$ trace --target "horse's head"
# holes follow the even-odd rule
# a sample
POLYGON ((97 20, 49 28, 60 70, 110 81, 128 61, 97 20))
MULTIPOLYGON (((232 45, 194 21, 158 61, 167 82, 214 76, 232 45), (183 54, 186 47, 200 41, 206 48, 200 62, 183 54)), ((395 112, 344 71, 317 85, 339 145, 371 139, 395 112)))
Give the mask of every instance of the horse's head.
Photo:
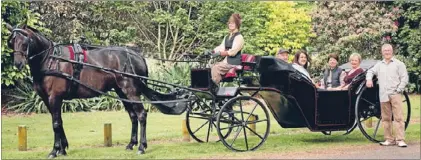
POLYGON ((26 25, 21 28, 16 27, 14 28, 7 24, 7 28, 11 31, 11 34, 8 40, 8 47, 12 49, 13 49, 14 65, 20 70, 27 64, 28 58, 30 55, 29 50, 32 44, 32 38, 33 32, 26 27, 26 25))

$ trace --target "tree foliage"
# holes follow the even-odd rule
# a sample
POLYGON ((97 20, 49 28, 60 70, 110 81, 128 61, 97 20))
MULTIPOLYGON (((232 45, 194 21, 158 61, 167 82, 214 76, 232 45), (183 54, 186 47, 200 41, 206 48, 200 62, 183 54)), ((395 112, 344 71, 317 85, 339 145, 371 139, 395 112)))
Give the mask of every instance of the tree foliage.
POLYGON ((50 30, 47 29, 41 26, 44 24, 40 21, 39 22, 40 14, 36 13, 28 9, 28 3, 16 1, 6 1, 1 4, 2 17, 2 21, 1 28, 2 26, 1 39, 2 43, 1 48, 1 67, 2 71, 1 74, 1 84, 7 86, 15 84, 15 81, 24 79, 25 77, 29 75, 29 69, 25 67, 23 71, 18 71, 16 67, 14 67, 13 63, 13 59, 11 55, 12 51, 6 44, 9 37, 11 33, 6 27, 6 23, 15 26, 25 23, 32 26, 37 29, 47 34, 50 30))
POLYGON ((311 16, 309 15, 311 8, 309 3, 304 3, 307 5, 300 5, 296 2, 264 2, 269 11, 268 19, 265 23, 264 29, 266 30, 257 36, 258 40, 255 45, 259 46, 261 48, 265 51, 268 51, 273 54, 280 48, 293 49, 302 49, 308 45, 310 37, 314 37, 314 33, 312 33, 311 22, 311 16))
POLYGON ((400 10, 401 15, 395 23, 400 27, 396 35, 392 37, 393 42, 397 44, 397 54, 403 57, 402 60, 407 66, 410 78, 410 81, 414 83, 414 87, 421 87, 419 83, 421 79, 421 2, 395 2, 394 8, 400 10))
POLYGON ((331 53, 337 53, 340 57, 340 63, 346 63, 350 54, 354 53, 360 53, 363 58, 372 59, 378 59, 381 57, 380 50, 381 45, 386 41, 388 41, 388 38, 383 38, 387 35, 394 34, 398 28, 393 21, 398 15, 398 10, 391 10, 377 2, 336 2, 331 1, 327 2, 319 2, 316 8, 312 14, 313 29, 316 35, 311 41, 311 45, 318 51, 317 58, 313 65, 319 72, 325 63, 326 65, 327 63, 326 57, 331 53))

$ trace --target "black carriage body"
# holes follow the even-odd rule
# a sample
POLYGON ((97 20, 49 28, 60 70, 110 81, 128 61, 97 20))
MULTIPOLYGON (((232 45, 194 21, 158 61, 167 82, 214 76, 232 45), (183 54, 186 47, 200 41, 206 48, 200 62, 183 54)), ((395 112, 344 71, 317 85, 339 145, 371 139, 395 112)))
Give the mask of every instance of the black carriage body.
POLYGON ((211 69, 209 68, 192 68, 190 73, 191 85, 190 87, 193 88, 205 90, 209 89, 211 82, 211 69))
MULTIPOLYGON (((292 65, 276 59, 272 57, 262 57, 259 64, 260 82, 261 87, 267 88, 258 92, 265 101, 278 123, 284 128, 292 128, 307 127, 312 131, 326 131, 345 130, 350 128, 355 125, 355 101, 362 86, 365 79, 365 72, 355 78, 347 91, 330 91, 317 89, 310 80, 293 68, 292 65)), ((371 97, 366 97, 375 100, 378 98, 377 93, 373 93, 371 97)), ((379 88, 372 88, 371 90, 375 92, 379 88)))

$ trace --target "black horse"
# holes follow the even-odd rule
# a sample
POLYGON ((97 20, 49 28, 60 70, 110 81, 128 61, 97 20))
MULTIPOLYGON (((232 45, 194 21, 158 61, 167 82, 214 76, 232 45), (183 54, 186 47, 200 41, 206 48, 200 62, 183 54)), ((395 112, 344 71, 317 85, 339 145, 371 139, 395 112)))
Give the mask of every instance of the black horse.
MULTIPOLYGON (((55 70, 72 76, 75 71, 73 65, 68 62, 58 61, 50 57, 55 50, 62 50, 61 58, 71 58, 69 51, 65 46, 55 47, 52 41, 43 36, 40 32, 33 28, 26 25, 20 28, 13 28, 7 23, 8 28, 12 33, 8 41, 9 47, 13 49, 14 64, 18 69, 22 69, 27 63, 30 68, 30 72, 33 78, 33 86, 38 95, 41 97, 52 116, 52 123, 54 134, 54 143, 53 148, 48 157, 53 158, 59 155, 66 155, 66 147, 68 147, 68 143, 63 126, 61 111, 62 101, 77 98, 88 98, 101 95, 85 87, 80 86, 75 89, 73 82, 62 77, 56 76, 46 75, 44 71, 55 70)), ((119 74, 103 71, 87 66, 83 66, 80 71, 80 82, 93 88, 100 91, 106 92, 114 89, 120 98, 124 98, 134 101, 139 101, 141 93, 149 98, 147 91, 150 90, 146 85, 146 80, 126 76, 119 74)), ((144 58, 138 55, 134 51, 121 47, 102 47, 88 49, 87 59, 87 63, 107 68, 147 77, 148 75, 148 70, 146 62, 144 58)), ((140 122, 140 143, 138 147, 138 154, 144 154, 147 147, 146 132, 146 126, 147 112, 141 103, 133 103, 123 102, 125 108, 128 112, 131 120, 132 126, 130 141, 126 148, 133 151, 133 146, 138 145, 137 133, 140 122)))

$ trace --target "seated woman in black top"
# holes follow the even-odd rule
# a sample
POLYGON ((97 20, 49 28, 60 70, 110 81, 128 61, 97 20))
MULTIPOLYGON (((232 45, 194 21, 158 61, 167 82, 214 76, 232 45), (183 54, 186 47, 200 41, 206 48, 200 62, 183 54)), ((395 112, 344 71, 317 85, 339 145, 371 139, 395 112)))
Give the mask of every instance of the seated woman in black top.
POLYGON ((241 18, 239 14, 232 14, 229 19, 228 23, 229 35, 225 36, 221 44, 212 51, 213 56, 223 56, 225 57, 223 61, 217 63, 212 66, 211 71, 212 80, 214 84, 218 84, 221 80, 223 75, 224 75, 231 69, 237 65, 241 65, 241 51, 244 46, 244 41, 243 37, 239 31, 241 23, 241 18))
POLYGON ((338 67, 338 64, 339 58, 337 54, 329 54, 328 64, 329 64, 328 68, 324 70, 323 78, 321 81, 320 89, 322 89, 333 90, 333 89, 344 85, 345 84, 344 81, 345 73, 342 68, 338 67))

